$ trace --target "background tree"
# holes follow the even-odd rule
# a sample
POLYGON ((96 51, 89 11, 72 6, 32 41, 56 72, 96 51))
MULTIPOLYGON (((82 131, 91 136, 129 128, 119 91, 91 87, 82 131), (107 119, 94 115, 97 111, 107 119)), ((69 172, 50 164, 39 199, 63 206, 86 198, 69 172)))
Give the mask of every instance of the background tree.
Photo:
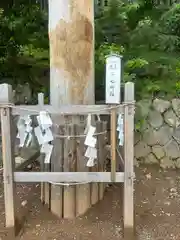
MULTIPOLYGON (((180 4, 165 3, 156 1, 142 0, 131 2, 120 0, 109 0, 107 6, 101 7, 96 12, 95 27, 96 35, 95 50, 96 48, 95 58, 96 62, 95 66, 96 76, 96 98, 102 100, 104 96, 105 55, 112 51, 117 52, 123 55, 123 81, 134 81, 136 85, 136 99, 159 96, 168 98, 179 95, 180 87, 179 81, 180 72, 180 4)), ((35 0, 29 1, 16 0, 15 3, 9 0, 1 2, 1 6, 5 6, 0 11, 0 78, 2 82, 7 81, 15 86, 18 83, 30 82, 29 83, 34 92, 41 91, 46 92, 48 97, 49 81, 49 52, 48 29, 48 17, 47 12, 43 11, 35 0)))

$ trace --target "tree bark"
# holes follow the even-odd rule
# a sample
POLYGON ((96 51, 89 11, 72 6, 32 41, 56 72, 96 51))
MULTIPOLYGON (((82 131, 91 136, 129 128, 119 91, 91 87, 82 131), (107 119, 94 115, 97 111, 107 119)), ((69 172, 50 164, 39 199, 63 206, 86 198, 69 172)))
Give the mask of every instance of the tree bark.
POLYGON ((93 0, 53 0, 49 0, 49 28, 50 50, 50 98, 51 104, 56 106, 62 104, 94 104, 95 99, 94 95, 94 7, 93 0))
MULTIPOLYGON (((50 52, 50 101, 53 106, 57 107, 63 104, 95 104, 94 75, 94 0, 49 0, 49 30, 50 52)), ((84 185, 76 187, 76 204, 78 207, 82 203, 82 196, 84 200, 84 207, 80 211, 79 207, 75 215, 83 214, 90 206, 90 184, 84 184, 84 185)), ((63 194, 64 192, 64 203, 69 204, 67 208, 72 209, 72 205, 70 200, 75 199, 75 187, 64 187, 63 194)), ((73 216, 73 211, 71 214, 64 211, 64 218, 73 216)), ((59 203, 60 203, 62 195, 59 199, 59 203)), ((53 158, 52 163, 56 160, 53 158)))

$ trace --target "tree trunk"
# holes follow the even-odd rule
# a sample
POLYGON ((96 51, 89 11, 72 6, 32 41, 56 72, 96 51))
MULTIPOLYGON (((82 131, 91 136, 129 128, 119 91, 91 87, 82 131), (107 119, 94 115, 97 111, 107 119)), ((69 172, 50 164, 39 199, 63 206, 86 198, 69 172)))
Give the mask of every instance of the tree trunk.
POLYGON ((94 42, 94 7, 93 0, 49 0, 49 28, 50 50, 50 83, 51 99, 50 97, 51 104, 56 106, 62 104, 94 104, 94 42))
MULTIPOLYGON (((57 107, 63 104, 95 104, 94 75, 94 0, 49 0, 49 30, 50 52, 50 101, 52 105, 57 107)), ((84 200, 84 205, 83 209, 77 210, 75 215, 83 214, 90 206, 90 184, 76 186, 76 206, 82 206, 80 201, 84 200)), ((67 199, 75 199, 75 187, 64 187, 63 194, 64 192, 64 201, 67 210, 67 204, 69 204, 69 209, 72 209, 72 201, 67 199)), ((72 214, 64 212, 64 218, 73 216, 73 212, 72 214)), ((61 202, 61 196, 58 202, 61 202)), ((52 162, 56 160, 52 160, 52 162)))

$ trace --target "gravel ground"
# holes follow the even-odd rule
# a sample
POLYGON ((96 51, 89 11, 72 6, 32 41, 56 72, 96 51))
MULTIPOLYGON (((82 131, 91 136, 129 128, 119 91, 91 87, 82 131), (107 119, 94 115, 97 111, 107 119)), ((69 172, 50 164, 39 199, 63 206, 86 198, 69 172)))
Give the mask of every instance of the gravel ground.
MULTIPOLYGON (((122 239, 122 209, 121 205, 122 187, 119 185, 115 185, 108 187, 103 201, 94 206, 85 216, 70 221, 66 220, 59 220, 50 213, 46 208, 42 206, 39 200, 39 185, 32 185, 17 185, 18 212, 27 211, 26 213, 27 219, 25 223, 24 228, 20 236, 16 239, 25 240, 82 240, 97 240, 101 239, 106 240, 118 240, 122 239)), ((180 238, 180 175, 180 171, 170 170, 166 172, 160 170, 154 167, 144 167, 146 166, 136 169, 135 198, 136 220, 136 224, 137 240, 179 240, 180 238)), ((1 183, 0 190, 0 236, 2 240, 5 235, 4 218, 3 189, 1 183)))

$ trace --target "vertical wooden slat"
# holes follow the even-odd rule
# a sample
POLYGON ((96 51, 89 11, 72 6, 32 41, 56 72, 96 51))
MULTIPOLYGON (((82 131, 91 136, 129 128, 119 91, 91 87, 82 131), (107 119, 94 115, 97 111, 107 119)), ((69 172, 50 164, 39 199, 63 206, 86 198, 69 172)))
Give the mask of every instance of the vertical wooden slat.
MULTIPOLYGON (((90 187, 90 204, 93 205, 97 203, 98 199, 98 191, 99 191, 98 187, 98 183, 89 183, 90 187)), ((94 172, 98 171, 98 168, 96 164, 94 167, 90 167, 86 168, 88 169, 88 172, 94 172)), ((91 116, 91 123, 93 126, 97 126, 96 125, 95 117, 93 116, 91 116)), ((85 150, 86 152, 87 147, 86 145, 85 150)), ((97 161, 97 159, 95 159, 95 164, 97 161)), ((86 164, 87 162, 88 158, 87 160, 86 158, 86 164)), ((97 143, 96 146, 97 148, 97 143)))
POLYGON ((39 106, 43 106, 44 104, 44 93, 38 93, 38 104, 39 106))
MULTIPOLYGON (((5 207, 6 227, 11 229, 15 234, 15 200, 14 193, 15 189, 14 182, 14 178, 13 174, 15 166, 14 157, 13 146, 13 142, 11 138, 11 135, 13 131, 12 128, 12 118, 11 111, 10 107, 2 107, 1 110, 1 122, 2 144, 3 163, 4 171, 4 193, 5 207)), ((0 87, 0 91, 1 95, 0 98, 0 102, 1 104, 6 103, 4 104, 12 103, 13 96, 12 92, 12 88, 10 85, 6 84, 1 84, 0 87)))
MULTIPOLYGON (((99 183, 95 182, 93 183, 91 183, 91 204, 93 205, 97 203, 99 199, 99 183)), ((92 172, 97 172, 98 170, 97 171, 97 166, 93 167, 91 169, 92 172)))
MULTIPOLYGON (((106 147, 108 143, 108 134, 110 133, 106 132, 103 137, 103 171, 107 171, 106 170, 107 165, 106 167, 107 161, 106 161, 107 159, 107 154, 106 147)), ((108 131, 108 126, 107 122, 104 122, 103 120, 103 129, 101 130, 106 131, 108 131)), ((107 183, 103 183, 103 185, 104 191, 105 191, 107 183)))
MULTIPOLYGON (((128 239, 133 239, 134 235, 134 202, 133 191, 134 186, 133 181, 134 169, 133 165, 134 153, 134 106, 132 105, 126 105, 124 111, 125 122, 124 127, 125 144, 124 153, 125 160, 124 173, 125 174, 124 181, 124 235, 125 239, 130 240, 128 239)), ((129 82, 125 84, 125 103, 130 103, 135 100, 134 99, 134 83, 130 82, 129 82)))
MULTIPOLYGON (((43 204, 45 203, 45 184, 43 183, 41 183, 41 196, 40 197, 42 205, 43 204)), ((44 156, 41 152, 39 159, 40 163, 40 171, 43 172, 44 170, 44 156)))
MULTIPOLYGON (((65 138, 64 145, 64 171, 67 172, 75 171, 76 169, 76 146, 75 139, 73 138, 65 138)), ((64 201, 63 208, 64 206, 63 212, 64 210, 63 217, 66 218, 70 219, 75 217, 76 210, 75 207, 76 207, 75 200, 75 193, 76 187, 71 185, 67 186, 64 186, 64 201)), ((74 126, 75 125, 70 124, 69 125, 65 125, 65 135, 75 135, 74 126)))
POLYGON ((113 182, 115 181, 116 171, 116 139, 117 133, 116 135, 117 130, 116 130, 117 128, 116 123, 117 121, 116 122, 117 113, 116 115, 116 110, 115 108, 111 110, 111 181, 113 182))
MULTIPOLYGON (((90 196, 90 184, 80 184, 76 186, 76 216, 82 215, 83 214, 89 209, 91 205, 90 196)), ((84 146, 85 137, 80 137, 76 139, 77 143, 77 172, 88 172, 88 168, 86 166, 86 162, 87 162, 84 156, 85 152, 85 144, 84 146)), ((81 125, 76 125, 76 133, 77 135, 81 135, 84 134, 84 124, 79 124, 81 125)))
MULTIPOLYGON (((99 172, 103 172, 104 170, 103 162, 104 162, 103 154, 104 148, 103 150, 104 140, 103 142, 104 138, 104 135, 98 135, 97 138, 97 143, 98 159, 98 170, 99 172)), ((102 200, 104 195, 104 183, 99 183, 99 200, 102 200)), ((99 133, 103 131, 103 126, 101 121, 100 121, 96 122, 96 124, 97 132, 99 133)))
MULTIPOLYGON (((44 205, 45 201, 45 183, 41 183, 41 195, 40 199, 41 197, 41 201, 44 205)), ((44 161, 44 154, 41 153, 39 158, 40 162, 40 171, 43 172, 45 168, 44 161)), ((39 106, 43 106, 44 104, 44 94, 42 93, 38 93, 38 104, 39 106)))
MULTIPOLYGON (((44 202, 47 206, 50 210, 50 195, 51 187, 50 183, 47 183, 47 181, 44 185, 44 202)), ((45 166, 44 169, 45 172, 49 172, 50 170, 50 164, 49 163, 45 163, 44 166, 45 166)))
MULTIPOLYGON (((91 183, 91 204, 93 205, 97 203, 99 199, 99 183, 95 182, 93 183, 91 183)), ((99 165, 99 161, 98 163, 97 159, 95 159, 95 166, 90 168, 89 167, 89 171, 94 172, 98 172, 99 165)), ((95 127, 96 126, 95 124, 95 120, 96 119, 92 118, 92 125, 93 123, 95 127)), ((96 143, 96 147, 97 149, 97 145, 96 143)), ((98 137, 96 136, 95 136, 96 138, 98 137)), ((96 131, 97 133, 97 128, 96 131)))
MULTIPOLYGON (((63 168, 64 148, 64 139, 59 137, 60 138, 57 137, 53 142, 53 151, 52 156, 51 171, 58 172, 62 172, 63 168)), ((51 187, 51 212, 60 218, 62 218, 63 214, 63 186, 52 184, 51 187)), ((55 119, 53 116, 54 124, 53 129, 53 133, 57 135, 63 135, 64 133, 64 127, 58 125, 58 117, 55 119)))
MULTIPOLYGON (((50 195, 51 187, 49 183, 41 183, 41 201, 48 206, 49 209, 50 207, 50 195)), ((50 170, 50 163, 46 163, 45 165, 44 160, 44 154, 41 154, 40 159, 41 171, 44 171, 49 172, 50 170)), ((43 106, 44 104, 44 95, 43 93, 39 93, 38 96, 38 105, 43 106)))

